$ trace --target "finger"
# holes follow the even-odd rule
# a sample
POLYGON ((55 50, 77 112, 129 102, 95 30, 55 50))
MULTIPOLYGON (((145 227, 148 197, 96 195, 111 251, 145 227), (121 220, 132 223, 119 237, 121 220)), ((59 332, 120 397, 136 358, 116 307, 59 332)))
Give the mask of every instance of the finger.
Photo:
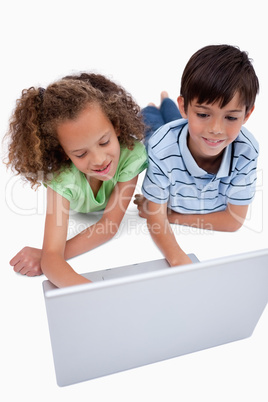
POLYGON ((37 275, 34 271, 28 271, 26 274, 26 276, 31 277, 33 277, 37 275))
POLYGON ((24 263, 21 261, 20 261, 13 266, 13 270, 18 273, 24 268, 24 263))
POLYGON ((28 271, 26 275, 29 277, 39 276, 43 274, 41 270, 39 269, 36 269, 28 271))
POLYGON ((12 266, 15 266, 18 262, 19 264, 20 258, 19 253, 17 254, 10 260, 9 264, 12 266))
POLYGON ((19 251, 10 261, 10 265, 14 266, 22 260, 25 260, 26 256, 27 258, 29 248, 27 247, 25 247, 19 251))
POLYGON ((134 202, 133 200, 134 204, 138 205, 142 202, 143 196, 141 194, 137 194, 136 193, 135 198, 134 202))
POLYGON ((27 275, 29 271, 29 268, 26 266, 22 268, 19 272, 21 275, 27 275))
POLYGON ((42 270, 37 267, 33 268, 28 266, 25 266, 21 268, 21 269, 18 273, 25 276, 32 277, 37 276, 42 274, 42 270))

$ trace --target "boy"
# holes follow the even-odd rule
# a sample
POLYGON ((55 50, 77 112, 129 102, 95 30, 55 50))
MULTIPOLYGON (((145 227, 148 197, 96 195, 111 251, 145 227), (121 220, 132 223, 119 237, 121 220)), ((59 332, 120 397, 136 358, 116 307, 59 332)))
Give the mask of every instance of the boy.
MULTIPOLYGON (((259 89, 258 79, 247 54, 234 47, 227 45, 213 45, 202 48, 191 57, 184 70, 181 82, 181 93, 177 100, 182 119, 169 122, 156 131, 148 141, 149 166, 142 186, 143 196, 137 194, 135 201, 139 210, 139 215, 147 219, 147 224, 152 237, 171 266, 186 264, 191 262, 189 258, 178 245, 169 223, 222 231, 236 231, 241 227, 245 219, 249 205, 254 196, 256 176, 256 163, 258 155, 258 144, 250 132, 242 126, 247 121, 254 109, 255 99, 259 89)), ((154 125, 153 115, 162 112, 152 105, 148 107, 153 114, 144 111, 145 122, 154 125)), ((162 102, 167 97, 162 95, 162 102)))

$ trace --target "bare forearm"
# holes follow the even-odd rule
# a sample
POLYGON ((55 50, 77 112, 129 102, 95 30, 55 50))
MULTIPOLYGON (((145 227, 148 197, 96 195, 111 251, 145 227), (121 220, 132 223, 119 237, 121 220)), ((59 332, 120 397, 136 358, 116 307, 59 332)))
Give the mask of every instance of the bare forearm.
POLYGON ((232 206, 234 207, 229 206, 223 211, 206 214, 180 214, 175 212, 171 210, 168 210, 168 218, 169 222, 173 224, 177 224, 199 228, 208 230, 223 231, 232 232, 238 230, 243 224, 247 211, 248 206, 232 206), (240 207, 239 213, 235 211, 240 207))
POLYGON ((58 253, 54 252, 50 252, 46 251, 48 252, 44 252, 41 261, 41 267, 43 272, 50 281, 58 287, 63 287, 81 284, 91 282, 75 272, 67 262, 58 253))
POLYGON ((56 252, 54 252, 49 249, 44 249, 42 254, 43 254, 41 261, 41 268, 46 277, 58 287, 62 287, 80 284, 89 282, 87 279, 76 273, 66 261, 66 260, 90 250, 100 245, 111 238, 117 231, 118 227, 109 220, 101 219, 100 221, 93 225, 66 242, 64 256, 62 256, 56 252))
POLYGON ((100 221, 93 225, 89 227, 74 237, 66 242, 66 244, 64 256, 66 260, 91 250, 95 248, 109 240, 116 234, 120 225, 107 219, 101 219, 100 221))
POLYGON ((175 266, 189 263, 191 262, 189 258, 181 248, 178 243, 170 226, 168 220, 163 224, 162 222, 158 222, 156 219, 152 220, 149 218, 147 221, 148 228, 153 239, 155 243, 163 254, 167 260, 170 266, 175 266))
POLYGON ((95 224, 91 226, 73 238, 66 242, 64 258, 68 259, 91 250, 110 240, 118 231, 122 220, 127 209, 136 185, 138 177, 137 176, 127 182, 118 182, 111 196, 101 219, 95 224))

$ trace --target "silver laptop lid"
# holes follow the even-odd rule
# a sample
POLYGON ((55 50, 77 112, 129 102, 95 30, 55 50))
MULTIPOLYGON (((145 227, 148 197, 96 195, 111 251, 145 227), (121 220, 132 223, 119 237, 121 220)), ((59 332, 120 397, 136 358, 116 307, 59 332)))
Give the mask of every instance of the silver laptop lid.
MULTIPOLYGON (((113 279, 129 277, 134 275, 147 273, 159 271, 170 267, 168 263, 165 258, 153 260, 134 264, 106 269, 82 274, 85 277, 95 283, 96 282, 113 279)), ((57 287, 48 280, 43 282, 44 293, 46 293, 50 290, 58 289, 57 287)), ((188 254, 192 262, 199 262, 198 258, 193 254, 188 254)))
POLYGON ((58 385, 63 386, 174 357, 245 338, 251 335, 268 301, 268 249, 174 268, 164 268, 155 271, 88 284, 59 289, 47 289, 44 282, 44 292, 55 368, 58 385))

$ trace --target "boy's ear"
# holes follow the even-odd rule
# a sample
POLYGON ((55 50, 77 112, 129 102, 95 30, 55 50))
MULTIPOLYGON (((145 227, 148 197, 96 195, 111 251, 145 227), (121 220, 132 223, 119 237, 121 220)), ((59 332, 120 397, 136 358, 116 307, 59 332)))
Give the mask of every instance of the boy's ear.
POLYGON ((246 122, 249 118, 253 111, 254 111, 255 105, 247 112, 247 114, 245 116, 243 124, 247 123, 246 122))
POLYGON ((181 114, 183 118, 187 119, 187 115, 185 111, 184 102, 184 98, 181 96, 180 95, 177 99, 178 107, 181 114))

